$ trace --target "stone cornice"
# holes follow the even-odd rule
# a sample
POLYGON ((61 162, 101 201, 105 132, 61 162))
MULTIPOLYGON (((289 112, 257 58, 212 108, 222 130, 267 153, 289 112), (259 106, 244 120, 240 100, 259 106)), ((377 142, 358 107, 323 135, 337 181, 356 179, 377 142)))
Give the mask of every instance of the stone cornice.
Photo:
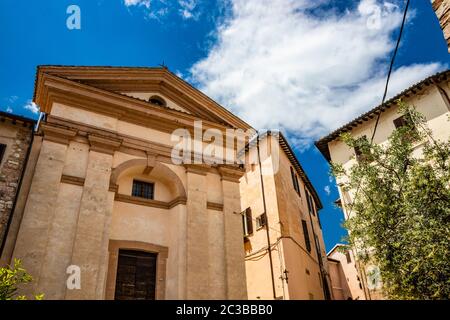
POLYGON ((68 145, 70 140, 74 138, 77 134, 77 130, 63 126, 51 124, 42 123, 40 126, 41 129, 44 134, 43 138, 50 141, 54 142, 68 145))
POLYGON ((47 118, 46 126, 52 126, 63 127, 69 130, 74 130, 77 132, 77 136, 72 138, 85 138, 87 141, 89 135, 101 136, 102 138, 114 141, 122 140, 120 146, 117 150, 118 151, 130 154, 146 157, 150 154, 167 163, 171 163, 171 155, 172 147, 170 146, 122 134, 118 134, 113 131, 100 128, 53 116, 49 115, 47 118))
POLYGON ((186 168, 186 173, 193 173, 201 175, 207 175, 208 171, 209 173, 211 169, 211 166, 204 164, 184 164, 185 170, 186 168))
POLYGON ((222 180, 234 182, 239 182, 241 177, 245 174, 245 170, 243 168, 230 166, 219 165, 217 169, 220 175, 222 180))
POLYGON ((71 184, 80 186, 84 186, 85 178, 75 177, 76 176, 64 175, 64 173, 61 177, 61 183, 71 184))
POLYGON ((90 87, 112 92, 163 91, 165 95, 173 93, 176 99, 178 96, 183 102, 184 106, 192 112, 197 113, 198 117, 204 117, 212 119, 213 122, 222 122, 232 127, 246 129, 252 127, 194 87, 165 68, 110 67, 72 66, 39 66, 36 77, 34 100, 39 101, 46 98, 45 80, 51 77, 63 79, 76 83, 85 84, 90 87))
POLYGON ((115 201, 123 202, 128 203, 145 206, 149 207, 153 207, 163 209, 170 209, 180 204, 181 204, 185 205, 187 201, 185 197, 179 197, 169 202, 162 201, 150 199, 135 197, 123 194, 116 193, 115 196, 115 201))
POLYGON ((223 211, 223 204, 219 203, 209 202, 207 202, 207 209, 212 210, 219 211, 223 211))
POLYGON ((185 128, 189 130, 193 130, 194 121, 201 120, 205 130, 209 128, 217 129, 223 131, 231 127, 220 123, 198 115, 193 115, 173 109, 163 108, 142 100, 118 93, 104 90, 70 80, 51 75, 44 74, 40 80, 43 84, 38 85, 39 94, 36 95, 36 100, 43 112, 50 113, 53 103, 57 102, 109 116, 115 117, 121 120, 141 125, 149 126, 156 129, 170 133, 179 128, 185 128))
POLYGON ((92 134, 88 134, 88 138, 90 145, 90 150, 94 151, 113 155, 115 151, 117 151, 121 145, 122 143, 122 139, 118 138, 108 137, 97 135, 92 134))
MULTIPOLYGON (((147 163, 148 171, 158 161, 172 164, 172 146, 162 144, 123 134, 119 134, 111 130, 109 130, 49 115, 46 122, 41 124, 41 129, 51 133, 55 132, 57 138, 58 142, 68 144, 70 140, 74 140, 91 144, 91 150, 112 154, 116 151, 147 158, 147 163), (64 137, 59 137, 56 133, 65 133, 64 137)), ((209 172, 217 173, 217 168, 223 179, 234 181, 238 181, 245 171, 237 166, 230 165, 188 164, 184 164, 187 171, 205 175, 209 172)))

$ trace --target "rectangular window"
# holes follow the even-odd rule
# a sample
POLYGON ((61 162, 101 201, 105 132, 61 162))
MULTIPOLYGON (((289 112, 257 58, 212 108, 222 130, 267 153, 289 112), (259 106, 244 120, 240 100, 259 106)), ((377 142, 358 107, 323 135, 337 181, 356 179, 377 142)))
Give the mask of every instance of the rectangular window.
POLYGON ((349 249, 348 251, 347 249, 345 253, 346 257, 347 263, 351 263, 351 257, 349 249))
POLYGON ((308 209, 309 213, 313 214, 314 215, 315 215, 314 204, 313 198, 312 198, 311 194, 307 191, 306 190, 306 194, 308 209))
MULTIPOLYGON (((411 128, 412 133, 416 133, 417 133, 416 129, 413 123, 408 115, 404 115, 394 120, 393 121, 395 128, 398 129, 403 127, 407 127, 411 128)), ((411 142, 418 138, 417 137, 415 134, 411 135, 409 135, 408 138, 411 142)))
POLYGON ((298 194, 300 194, 299 185, 297 177, 295 172, 293 168, 291 166, 290 168, 292 181, 294 189, 298 194))
POLYGON ((132 195, 132 196, 137 197, 149 199, 154 199, 154 184, 152 183, 135 180, 133 180, 132 195))
POLYGON ((401 117, 394 119, 393 122, 396 129, 409 125, 409 122, 405 116, 401 116, 401 117))
POLYGON ((311 212, 315 217, 316 214, 316 209, 314 200, 312 196, 311 195, 310 193, 309 197, 310 195, 311 209, 312 209, 311 212))
POLYGON ((305 242, 305 245, 308 252, 311 252, 311 245, 309 235, 307 224, 308 223, 304 220, 302 220, 302 225, 305 242))
POLYGON ((243 229, 244 237, 246 237, 252 234, 253 232, 253 223, 252 218, 251 209, 250 207, 241 213, 242 215, 243 229))
POLYGON ((259 216, 256 219, 256 225, 257 229, 259 229, 267 225, 267 215, 265 214, 263 214, 259 216))
POLYGON ((0 163, 1 165, 6 149, 6 145, 4 144, 0 144, 0 163))
POLYGON ((308 212, 311 212, 311 205, 310 200, 309 193, 310 192, 306 191, 306 197, 308 209, 308 212))

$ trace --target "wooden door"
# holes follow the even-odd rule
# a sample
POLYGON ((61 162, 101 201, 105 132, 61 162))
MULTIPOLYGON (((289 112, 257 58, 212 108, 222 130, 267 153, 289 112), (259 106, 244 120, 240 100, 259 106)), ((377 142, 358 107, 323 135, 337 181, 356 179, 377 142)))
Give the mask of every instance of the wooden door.
POLYGON ((157 254, 153 253, 130 250, 121 250, 119 252, 117 272, 116 280, 115 295, 115 300, 155 300, 156 282, 156 268, 157 254))

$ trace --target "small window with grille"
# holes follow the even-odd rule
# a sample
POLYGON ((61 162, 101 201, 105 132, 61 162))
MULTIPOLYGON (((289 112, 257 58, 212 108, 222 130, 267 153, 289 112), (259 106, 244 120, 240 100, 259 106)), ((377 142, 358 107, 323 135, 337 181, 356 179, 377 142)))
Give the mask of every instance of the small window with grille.
POLYGON ((145 182, 137 180, 133 180, 132 196, 137 197, 149 199, 154 199, 154 183, 145 182))

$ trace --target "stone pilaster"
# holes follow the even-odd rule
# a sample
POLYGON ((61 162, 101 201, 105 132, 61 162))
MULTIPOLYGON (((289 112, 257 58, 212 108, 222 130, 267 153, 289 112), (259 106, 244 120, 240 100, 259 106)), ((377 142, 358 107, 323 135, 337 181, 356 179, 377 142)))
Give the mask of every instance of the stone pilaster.
POLYGON ((239 170, 224 168, 218 168, 222 176, 223 204, 224 232, 225 253, 226 281, 227 294, 226 299, 237 299, 235 300, 247 299, 246 277, 245 264, 245 254, 244 250, 242 221, 240 203, 239 178, 244 173, 239 170))
POLYGON ((79 266, 81 270, 81 290, 66 290, 66 299, 103 299, 105 280, 105 271, 103 267, 106 264, 108 251, 107 241, 109 237, 109 226, 111 218, 113 203, 113 192, 109 192, 109 184, 112 162, 112 155, 107 153, 98 152, 91 149, 89 153, 88 163, 81 201, 72 254, 71 264, 79 266))
POLYGON ((208 222, 207 199, 207 188, 206 171, 201 169, 204 167, 192 165, 187 167, 186 171, 187 179, 187 245, 187 249, 186 299, 208 299, 209 280, 208 271, 208 248, 209 244, 208 237, 208 222))
POLYGON ((13 257, 22 259, 24 267, 34 277, 33 286, 26 286, 23 293, 27 294, 36 292, 37 286, 42 273, 51 271, 47 270, 43 270, 43 264, 44 258, 47 252, 47 242, 49 237, 49 233, 56 207, 62 173, 68 145, 47 140, 43 140, 40 155, 36 165, 34 176, 25 208, 24 214, 14 250, 13 257))

